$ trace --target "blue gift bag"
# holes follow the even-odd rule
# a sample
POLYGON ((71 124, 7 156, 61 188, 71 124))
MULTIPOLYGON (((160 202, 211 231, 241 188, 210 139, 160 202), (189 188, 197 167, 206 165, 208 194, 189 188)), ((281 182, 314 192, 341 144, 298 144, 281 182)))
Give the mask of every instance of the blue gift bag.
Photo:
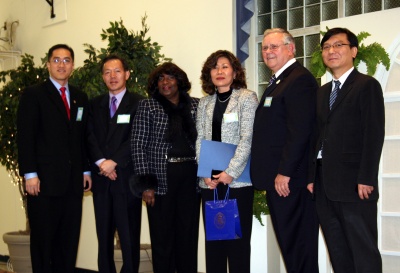
POLYGON ((241 227, 240 222, 239 214, 236 199, 229 199, 229 186, 224 200, 218 200, 218 196, 217 189, 214 190, 214 201, 206 201, 205 203, 206 241, 218 240, 227 240, 238 239, 242 237, 241 227))

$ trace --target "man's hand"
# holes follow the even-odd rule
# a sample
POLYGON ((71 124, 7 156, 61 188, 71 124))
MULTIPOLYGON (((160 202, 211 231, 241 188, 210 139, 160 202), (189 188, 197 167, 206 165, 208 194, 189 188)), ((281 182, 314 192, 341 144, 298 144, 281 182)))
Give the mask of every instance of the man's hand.
POLYGON ((290 177, 285 176, 280 174, 279 173, 276 177, 275 182, 275 188, 280 197, 281 196, 286 197, 290 194, 289 185, 290 177))
POLYGON ((116 170, 113 170, 110 174, 106 175, 105 176, 111 180, 115 181, 117 178, 116 170))
POLYGON ((224 171, 219 174, 215 175, 211 178, 212 180, 216 179, 218 183, 223 183, 224 185, 229 184, 233 181, 233 177, 228 174, 224 171))
POLYGON ((29 179, 28 180, 27 178, 25 188, 26 186, 26 191, 29 195, 36 196, 39 194, 40 190, 40 181, 38 177, 34 177, 29 179))
POLYGON ((213 190, 214 189, 217 187, 218 183, 217 179, 205 178, 203 178, 205 183, 208 187, 208 188, 213 190))
POLYGON ((86 192, 91 190, 92 184, 92 180, 90 175, 84 174, 83 177, 83 183, 84 191, 86 192))
POLYGON ((314 187, 313 189, 314 183, 310 183, 307 185, 307 190, 308 188, 309 192, 313 194, 314 187))
POLYGON ((108 177, 114 170, 115 172, 115 168, 117 165, 117 163, 110 159, 107 159, 102 162, 99 167, 100 171, 100 174, 108 177))
POLYGON ((360 199, 364 200, 364 198, 367 199, 369 199, 369 195, 371 194, 374 189, 374 187, 372 186, 360 184, 358 184, 358 192, 360 199))
POLYGON ((155 202, 155 196, 154 191, 153 189, 149 189, 149 190, 144 191, 142 195, 142 198, 145 203, 146 201, 146 204, 151 206, 152 207, 154 206, 155 202))

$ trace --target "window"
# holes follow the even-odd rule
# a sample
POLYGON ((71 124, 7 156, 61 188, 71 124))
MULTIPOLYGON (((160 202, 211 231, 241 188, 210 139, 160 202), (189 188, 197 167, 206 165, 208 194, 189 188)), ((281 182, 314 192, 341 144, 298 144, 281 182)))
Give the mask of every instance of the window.
POLYGON ((295 38, 296 48, 296 59, 306 67, 309 68, 310 64, 311 54, 319 45, 320 38, 319 31, 320 22, 333 19, 399 7, 400 7, 400 0, 256 0, 256 10, 255 15, 257 16, 256 33, 257 52, 255 52, 257 61, 256 71, 258 71, 257 75, 258 94, 262 94, 268 84, 272 72, 264 65, 261 53, 261 44, 263 36, 263 32, 267 29, 276 27, 288 29, 295 38))

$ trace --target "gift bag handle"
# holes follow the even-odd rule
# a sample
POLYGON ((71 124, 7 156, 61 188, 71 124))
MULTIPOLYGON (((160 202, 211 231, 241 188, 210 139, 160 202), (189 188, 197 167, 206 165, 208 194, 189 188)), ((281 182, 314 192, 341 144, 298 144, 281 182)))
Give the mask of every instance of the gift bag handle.
MULTIPOLYGON (((218 192, 216 187, 214 190, 214 202, 218 201, 219 200, 218 196, 218 192)), ((229 190, 230 188, 229 185, 225 195, 224 202, 226 202, 229 198, 229 190)))

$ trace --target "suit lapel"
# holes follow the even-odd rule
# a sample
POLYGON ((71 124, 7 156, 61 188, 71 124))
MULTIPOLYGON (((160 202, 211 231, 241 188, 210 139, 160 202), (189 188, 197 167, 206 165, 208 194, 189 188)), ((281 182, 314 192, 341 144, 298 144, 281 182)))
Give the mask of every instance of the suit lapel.
MULTIPOLYGON (((274 83, 267 87, 262 96, 260 100, 260 103, 257 109, 263 107, 264 102, 267 96, 268 96, 272 95, 282 81, 283 82, 294 69, 300 65, 297 61, 296 61, 282 72, 279 76, 274 83)), ((279 91, 279 90, 280 89, 276 90, 279 91)))
POLYGON ((332 89, 332 82, 326 85, 325 85, 320 89, 316 92, 321 92, 321 98, 319 101, 319 105, 322 117, 322 118, 325 122, 330 112, 329 105, 330 90, 332 89))
POLYGON ((77 116, 78 109, 77 104, 77 95, 74 88, 70 86, 69 85, 70 97, 70 122, 71 120, 74 124, 75 123, 77 116))
POLYGON ((231 96, 228 103, 227 107, 225 111, 225 113, 230 113, 232 109, 236 107, 238 102, 239 90, 233 89, 232 92, 231 96))
POLYGON ((99 103, 99 116, 94 116, 94 118, 99 118, 100 120, 100 124, 102 124, 101 128, 102 128, 104 137, 106 135, 107 135, 110 117, 109 104, 109 95, 107 94, 108 95, 104 95, 99 103))
MULTIPOLYGON (((338 95, 334 103, 330 112, 332 112, 340 105, 343 100, 352 89, 353 85, 353 82, 356 76, 359 73, 355 68, 350 74, 343 85, 341 89, 339 90, 338 95)), ((332 89, 332 84, 331 87, 332 89)))

